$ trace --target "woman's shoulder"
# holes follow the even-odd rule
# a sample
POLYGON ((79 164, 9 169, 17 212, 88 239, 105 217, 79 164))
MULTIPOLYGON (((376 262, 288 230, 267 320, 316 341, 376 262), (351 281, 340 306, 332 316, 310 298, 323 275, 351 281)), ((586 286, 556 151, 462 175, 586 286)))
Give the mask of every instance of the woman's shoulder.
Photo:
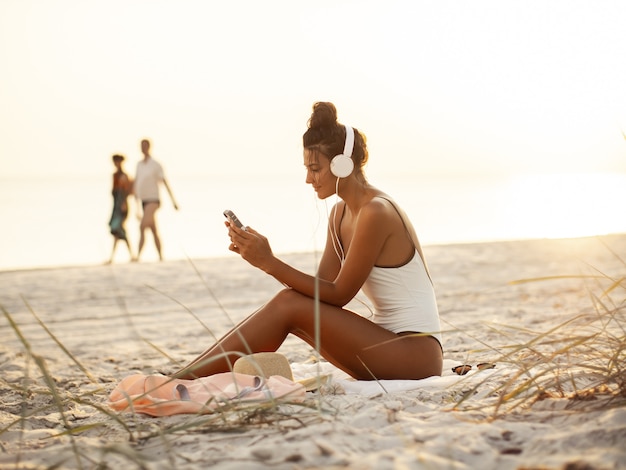
POLYGON ((390 210, 395 212, 399 209, 398 205, 390 196, 385 193, 380 191, 376 191, 371 198, 362 208, 368 211, 379 212, 386 212, 390 210))
POLYGON ((396 202, 396 201, 386 194, 379 191, 376 195, 369 200, 367 204, 363 206, 361 213, 363 216, 380 223, 391 224, 392 222, 401 221, 404 227, 410 227, 411 225, 409 218, 402 208, 396 202))
POLYGON ((385 224, 395 217, 397 217, 397 211, 394 207, 395 205, 390 198, 380 195, 376 195, 369 200, 361 207, 359 217, 363 220, 367 219, 377 223, 385 224))

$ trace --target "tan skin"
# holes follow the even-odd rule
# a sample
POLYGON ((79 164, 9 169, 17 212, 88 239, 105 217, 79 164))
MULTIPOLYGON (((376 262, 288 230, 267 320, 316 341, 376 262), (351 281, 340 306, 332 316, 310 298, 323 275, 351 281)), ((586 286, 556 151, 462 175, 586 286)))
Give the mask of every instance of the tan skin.
MULTIPOLYGON (((160 205, 158 202, 149 202, 143 209, 143 213, 140 224, 140 236, 137 259, 139 258, 143 249, 145 241, 145 233, 146 229, 150 229, 152 233, 154 242, 158 253, 159 259, 162 260, 162 255, 160 238, 158 233, 155 216, 156 212, 160 205)), ((145 160, 151 159, 150 152, 150 142, 146 140, 141 140, 141 150, 145 160)), ((168 193, 175 209, 178 210, 178 206, 174 198, 170 187, 166 179, 163 179, 162 182, 168 193)))
MULTIPOLYGON (((396 266, 406 263, 414 255, 414 245, 421 252, 415 233, 408 219, 404 218, 413 239, 413 244, 398 214, 389 202, 375 197, 385 195, 366 181, 357 169, 349 176, 338 181, 338 194, 342 199, 331 213, 330 227, 340 227, 345 259, 342 265, 333 247, 332 234, 328 237, 318 270, 320 352, 324 358, 356 379, 419 379, 442 374, 443 354, 439 343, 434 337, 411 332, 394 333, 343 307, 357 294, 373 266, 396 266), (345 203, 345 213, 340 223, 345 203)), ((315 277, 297 270, 274 256, 267 239, 251 227, 243 230, 226 223, 231 241, 229 249, 238 254, 252 265, 266 272, 288 287, 234 328, 216 343, 174 376, 181 378, 194 378, 231 370, 233 362, 243 354, 277 350, 290 333, 315 347, 315 277)), ((330 160, 309 149, 304 149, 304 164, 307 170, 306 183, 311 184, 321 200, 335 194, 337 179, 330 171, 330 160)))

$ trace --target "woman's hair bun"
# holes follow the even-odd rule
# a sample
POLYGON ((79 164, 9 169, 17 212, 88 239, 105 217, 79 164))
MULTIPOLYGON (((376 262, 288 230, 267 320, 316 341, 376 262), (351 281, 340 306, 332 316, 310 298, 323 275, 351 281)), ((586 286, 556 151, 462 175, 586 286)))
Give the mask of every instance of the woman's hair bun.
POLYGON ((313 112, 309 121, 309 128, 325 128, 337 126, 337 111, 333 103, 327 102, 318 102, 313 105, 313 112))

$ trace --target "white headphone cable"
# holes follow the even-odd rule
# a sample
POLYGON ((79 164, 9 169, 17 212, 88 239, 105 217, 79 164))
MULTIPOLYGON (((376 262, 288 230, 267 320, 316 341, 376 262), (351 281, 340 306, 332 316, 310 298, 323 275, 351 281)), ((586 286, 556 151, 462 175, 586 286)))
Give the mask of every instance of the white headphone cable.
POLYGON ((345 257, 345 253, 342 246, 341 241, 338 230, 336 221, 337 217, 338 203, 339 198, 338 193, 338 187, 340 178, 338 177, 336 181, 335 204, 335 212, 333 216, 331 233, 333 244, 334 249, 336 254, 339 259, 340 263, 343 264, 345 257))

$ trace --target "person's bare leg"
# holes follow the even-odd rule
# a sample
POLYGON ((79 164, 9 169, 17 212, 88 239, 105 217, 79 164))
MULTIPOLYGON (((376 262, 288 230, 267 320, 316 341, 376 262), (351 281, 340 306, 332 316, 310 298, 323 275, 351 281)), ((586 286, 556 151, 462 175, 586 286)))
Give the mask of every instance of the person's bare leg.
POLYGON ((138 246, 138 250, 136 260, 139 260, 141 253, 142 252, 145 240, 145 228, 143 225, 143 218, 142 216, 142 221, 140 224, 140 237, 138 246))
POLYGON ((152 228, 152 232, 155 245, 156 248, 159 256, 159 259, 162 260, 161 243, 156 226, 155 224, 152 228))
POLYGON ((111 253, 110 258, 107 264, 109 264, 113 263, 115 251, 116 251, 116 247, 118 242, 118 238, 114 236, 114 239, 111 253))
MULTIPOLYGON (((352 312, 331 305, 320 303, 319 310, 320 352, 327 360, 357 379, 417 379, 442 374, 442 351, 437 340, 429 336, 411 335, 399 336, 352 312)), ((269 302, 246 319, 193 361, 174 375, 180 378, 192 378, 230 371, 233 363, 244 354, 277 350, 290 332, 316 347, 315 333, 316 325, 314 310, 315 300, 288 289, 282 291, 269 302)))
POLYGON ((130 260, 133 261, 135 260, 135 258, 133 254, 131 246, 128 240, 129 239, 126 239, 124 240, 128 250, 130 256, 130 260))
POLYGON ((161 260, 161 247, 159 238, 156 230, 155 213, 159 206, 159 203, 155 202, 151 202, 146 204, 143 210, 143 214, 140 225, 140 237, 137 258, 138 260, 145 244, 145 233, 146 229, 150 229, 152 232, 159 257, 161 260))

